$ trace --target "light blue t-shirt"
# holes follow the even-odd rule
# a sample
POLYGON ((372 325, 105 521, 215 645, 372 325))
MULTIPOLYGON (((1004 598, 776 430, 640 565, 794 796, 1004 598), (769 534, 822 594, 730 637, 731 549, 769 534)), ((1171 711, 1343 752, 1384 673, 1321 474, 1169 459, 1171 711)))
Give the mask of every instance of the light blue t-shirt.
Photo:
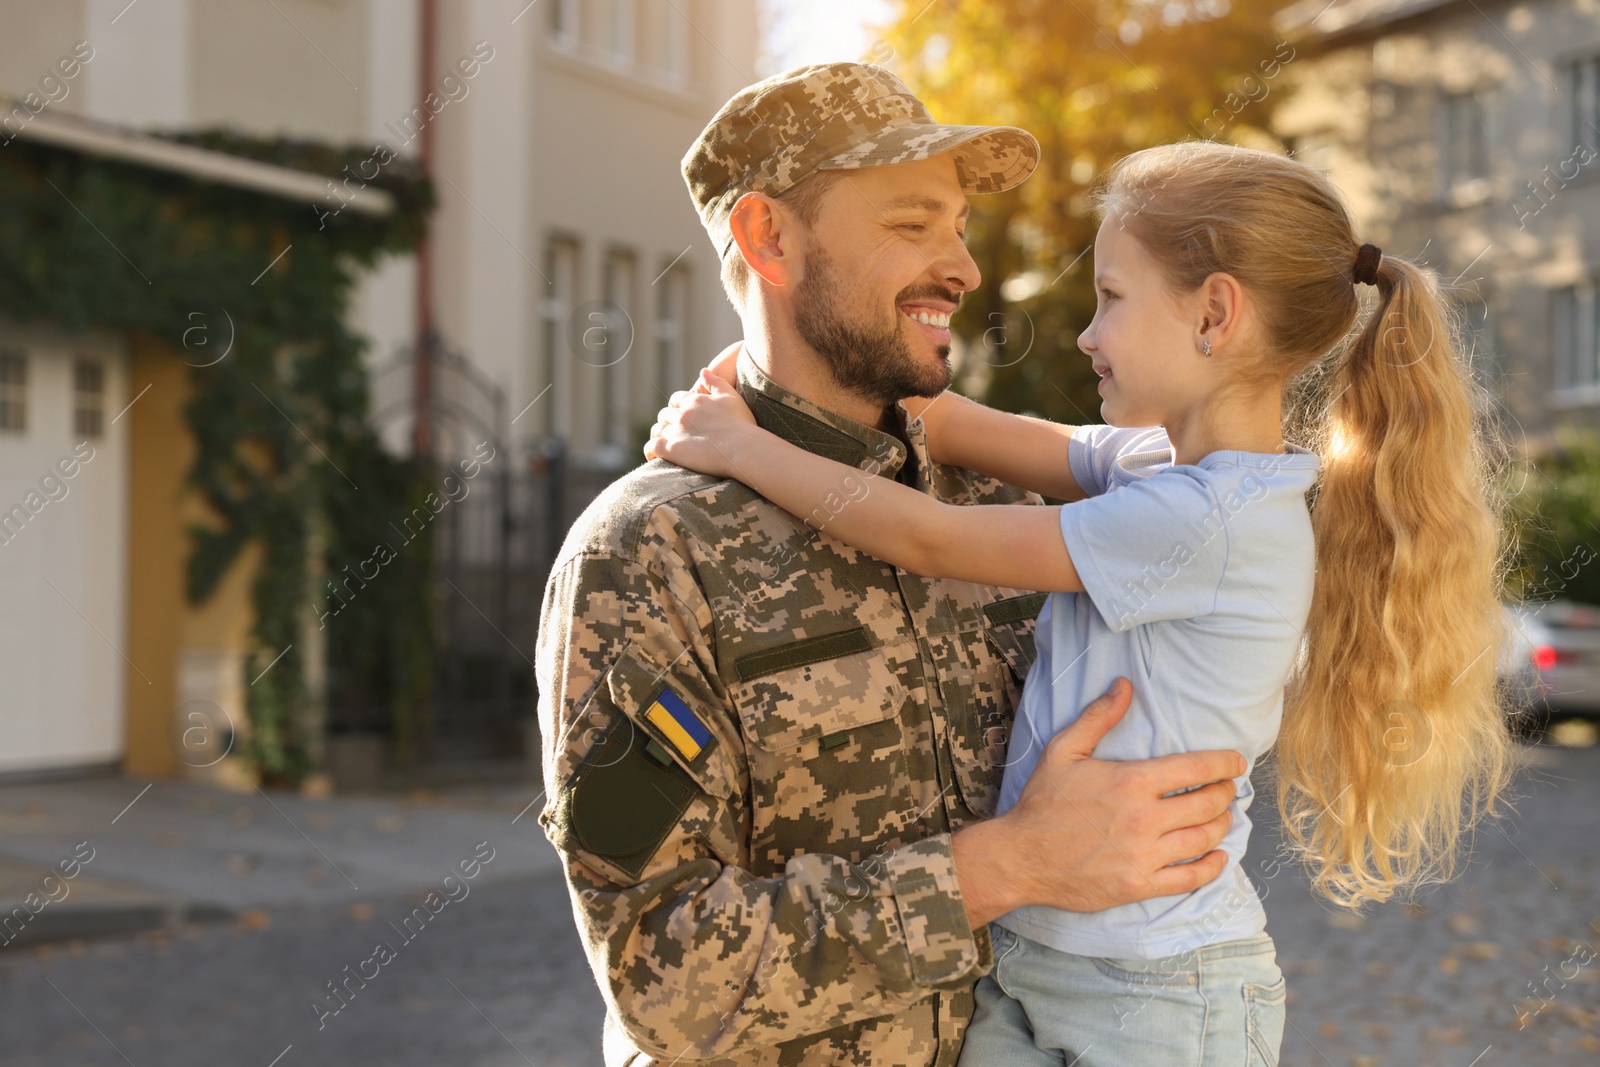
MULTIPOLYGON (((1305 495, 1317 478, 1321 461, 1311 450, 1285 442, 1286 454, 1225 450, 1212 452, 1195 464, 1176 465, 1164 427, 1077 427, 1067 446, 1072 472, 1088 497, 1061 509, 1061 531, 1086 593, 1051 593, 1036 626, 1037 657, 1024 684, 997 810, 1013 809, 1046 741, 1069 724, 1120 675, 1133 684, 1131 707, 1095 750, 1097 759, 1132 760, 1206 749, 1235 749, 1253 763, 1273 745, 1281 720, 1284 690, 1311 606, 1314 572, 1313 534, 1305 495)), ((1159 897, 1094 913, 1076 913, 1040 906, 1022 907, 997 920, 1003 927, 1059 950, 1089 956, 1154 959, 1264 931, 1265 913, 1241 865, 1251 824, 1245 812, 1254 796, 1247 772, 1237 780, 1232 826, 1221 844, 1231 861, 1222 875, 1193 893, 1159 897)))

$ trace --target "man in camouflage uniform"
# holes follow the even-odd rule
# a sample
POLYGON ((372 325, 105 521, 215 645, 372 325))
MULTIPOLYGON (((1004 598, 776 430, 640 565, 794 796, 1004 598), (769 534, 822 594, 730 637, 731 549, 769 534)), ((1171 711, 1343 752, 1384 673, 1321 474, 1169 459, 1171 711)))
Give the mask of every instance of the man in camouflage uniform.
MULTIPOLYGON (((1216 846, 1233 785, 1193 792, 1181 818, 1154 819, 1160 793, 1237 774, 1237 759, 1169 780, 1144 777, 1135 819, 1108 834, 1079 820, 1103 792, 1121 797, 1142 766, 1082 760, 1036 791, 1037 825, 1066 826, 1058 840, 979 832, 1019 820, 992 818, 1010 721, 1033 654, 1032 630, 1044 594, 915 576, 860 553, 771 504, 745 486, 653 460, 615 482, 569 531, 546 590, 536 658, 548 804, 540 820, 563 857, 579 928, 606 1005, 605 1061, 637 1065, 714 1059, 728 1064, 954 1064, 973 1006, 972 985, 992 964, 986 921, 1021 903, 1085 900, 1095 908, 1155 895, 1153 883, 1110 854, 1139 856, 1150 870, 1216 846), (1003 887, 1008 856, 1082 895, 1003 887), (1155 861, 1161 831, 1192 829, 1155 861), (1075 857, 1098 849, 1100 867, 1075 857)), ((719 112, 683 161, 690 192, 717 247, 734 256, 734 204, 751 193, 776 198, 819 169, 847 170, 948 157, 961 192, 995 192, 1023 181, 1038 160, 1034 138, 1011 127, 941 127, 890 72, 857 63, 801 68, 743 90, 719 112)), ((884 476, 955 503, 1039 504, 1039 497, 985 476, 931 462, 921 424, 895 402, 874 426, 844 416, 776 382, 817 380, 819 355, 794 345, 739 357, 739 389, 761 425, 806 448, 863 469, 808 518, 814 527, 884 476)), ((960 291, 976 286, 976 269, 960 245, 930 257, 921 284, 960 291)), ((763 286, 744 303, 747 338, 755 345, 753 307, 773 294, 763 286)), ((1199 861, 1195 879, 1214 877, 1221 865, 1199 861)), ((1046 759, 1036 781, 1060 769, 1046 759)))

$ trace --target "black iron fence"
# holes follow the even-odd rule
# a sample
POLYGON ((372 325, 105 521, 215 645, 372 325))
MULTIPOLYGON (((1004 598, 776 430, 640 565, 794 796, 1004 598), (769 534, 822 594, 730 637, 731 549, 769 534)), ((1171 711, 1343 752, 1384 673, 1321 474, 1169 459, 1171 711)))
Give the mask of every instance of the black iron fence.
POLYGON ((451 520, 439 530, 436 551, 437 591, 441 637, 428 756, 437 760, 494 758, 524 753, 535 712, 533 657, 543 593, 553 561, 568 528, 586 506, 619 472, 572 467, 559 447, 551 447, 518 470, 502 469, 496 477, 485 479, 453 508, 451 520))
MULTIPOLYGON (((542 597, 552 562, 569 527, 591 500, 622 472, 574 462, 560 438, 548 438, 529 454, 510 447, 503 392, 463 355, 434 340, 424 348, 407 347, 371 375, 373 421, 390 446, 433 457, 446 501, 427 522, 433 552, 431 597, 439 630, 430 691, 412 729, 415 762, 424 765, 479 764, 487 760, 526 762, 536 750, 534 656, 542 597)), ((330 764, 344 762, 346 779, 374 779, 380 765, 395 756, 396 712, 381 699, 359 699, 328 710, 330 764)))

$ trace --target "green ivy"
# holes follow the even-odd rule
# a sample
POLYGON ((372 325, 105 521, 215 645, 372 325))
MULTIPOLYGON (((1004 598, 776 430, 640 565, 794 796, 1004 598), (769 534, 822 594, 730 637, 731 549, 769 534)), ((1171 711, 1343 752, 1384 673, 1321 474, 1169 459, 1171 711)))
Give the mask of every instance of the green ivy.
MULTIPOLYGON (((355 278, 383 257, 416 249, 435 201, 433 185, 414 163, 390 157, 375 169, 373 148, 247 137, 230 130, 181 134, 176 140, 341 180, 379 172, 364 184, 393 196, 397 209, 385 218, 338 212, 227 185, 13 139, 0 145, 0 312, 16 321, 153 338, 185 353, 195 393, 185 412, 199 449, 187 479, 214 511, 218 521, 193 525, 186 594, 192 604, 205 601, 248 543, 264 549, 252 592, 257 647, 244 666, 252 757, 265 782, 292 785, 315 768, 319 746, 305 670, 302 628, 324 597, 312 587, 312 553, 319 544, 329 574, 370 555, 387 518, 407 515, 433 479, 423 463, 387 455, 368 422, 367 379, 361 357, 367 342, 343 324, 355 278)), ((388 707, 402 752, 420 727, 437 636, 428 594, 431 544, 420 538, 326 626, 330 706, 388 707)))
POLYGON ((1537 603, 1560 599, 1600 605, 1600 437, 1590 430, 1558 425, 1553 445, 1507 472, 1513 492, 1513 526, 1517 533, 1513 568, 1507 578, 1512 598, 1537 603))

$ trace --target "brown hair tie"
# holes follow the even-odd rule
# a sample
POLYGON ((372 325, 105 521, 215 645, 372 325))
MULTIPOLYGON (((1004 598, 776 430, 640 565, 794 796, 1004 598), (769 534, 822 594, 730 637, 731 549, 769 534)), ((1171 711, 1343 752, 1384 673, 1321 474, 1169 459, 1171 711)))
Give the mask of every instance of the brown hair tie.
POLYGON ((1376 284, 1379 266, 1382 258, 1382 251, 1378 246, 1368 243, 1360 246, 1356 257, 1353 274, 1354 282, 1364 284, 1376 284))

